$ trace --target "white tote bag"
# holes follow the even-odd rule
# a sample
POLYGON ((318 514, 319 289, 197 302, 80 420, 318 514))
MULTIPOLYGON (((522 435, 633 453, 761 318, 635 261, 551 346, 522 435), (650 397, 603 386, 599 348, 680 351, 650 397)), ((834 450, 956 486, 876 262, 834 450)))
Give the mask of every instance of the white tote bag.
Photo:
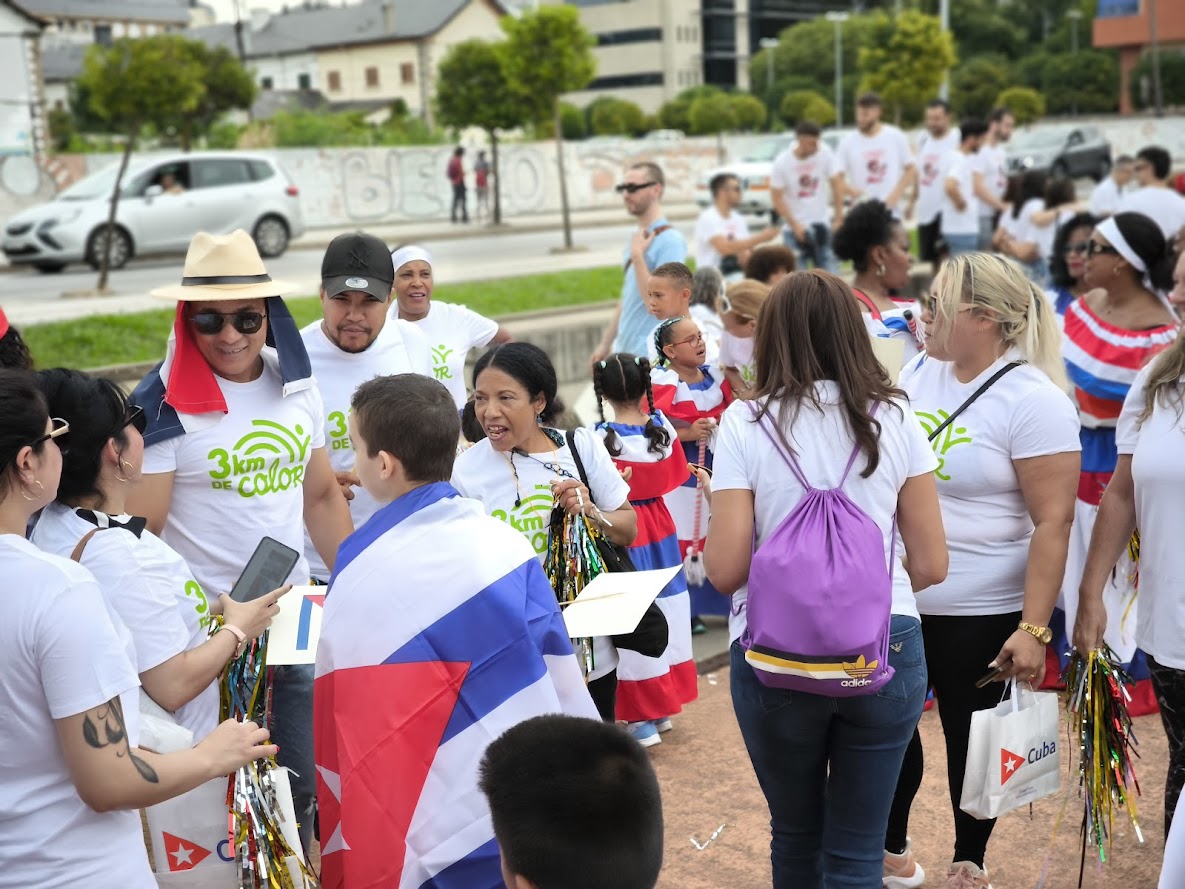
POLYGON ((1012 696, 994 708, 974 712, 972 717, 965 775, 960 804, 962 810, 979 819, 990 819, 1057 792, 1060 781, 1058 746, 1058 697, 1052 693, 1038 693, 1010 681, 1012 696))

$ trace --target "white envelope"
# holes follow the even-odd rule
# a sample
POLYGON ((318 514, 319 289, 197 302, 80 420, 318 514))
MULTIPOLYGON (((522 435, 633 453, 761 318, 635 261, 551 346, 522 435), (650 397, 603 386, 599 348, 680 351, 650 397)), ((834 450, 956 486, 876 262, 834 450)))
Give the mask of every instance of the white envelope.
POLYGON ((574 601, 563 607, 565 622, 570 638, 619 635, 632 632, 637 628, 647 609, 663 589, 677 574, 681 566, 671 568, 621 573, 603 573, 593 580, 574 601))
POLYGON ((267 654, 267 665, 315 664, 323 614, 323 603, 328 586, 295 586, 278 600, 280 611, 271 624, 267 654))

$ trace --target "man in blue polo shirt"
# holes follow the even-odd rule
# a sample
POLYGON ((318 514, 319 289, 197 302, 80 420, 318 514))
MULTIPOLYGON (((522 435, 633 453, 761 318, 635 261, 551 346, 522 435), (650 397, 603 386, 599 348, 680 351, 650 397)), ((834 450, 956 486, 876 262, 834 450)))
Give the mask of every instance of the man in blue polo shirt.
POLYGON ((619 307, 590 360, 590 364, 600 361, 613 352, 625 352, 640 356, 647 354, 647 339, 656 325, 655 319, 647 310, 643 300, 651 271, 664 263, 685 261, 687 253, 686 239, 664 218, 660 203, 665 183, 662 169, 654 163, 644 162, 631 166, 616 189, 622 195, 627 211, 638 220, 639 228, 632 236, 625 253, 623 283, 619 307))

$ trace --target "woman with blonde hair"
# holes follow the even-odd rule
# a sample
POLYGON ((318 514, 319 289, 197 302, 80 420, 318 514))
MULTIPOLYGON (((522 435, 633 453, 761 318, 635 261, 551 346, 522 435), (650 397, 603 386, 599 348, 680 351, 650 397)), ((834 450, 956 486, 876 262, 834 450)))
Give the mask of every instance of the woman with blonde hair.
MULTIPOLYGON (((903 369, 901 382, 938 458, 937 485, 950 556, 947 580, 917 594, 928 670, 940 704, 956 839, 947 885, 951 889, 990 889, 984 858, 994 821, 975 819, 959 809, 972 712, 993 707, 1001 698, 998 684, 977 688, 977 679, 997 667, 999 681, 1012 678, 1038 685, 1045 671, 1045 647, 1052 635, 1048 627, 1064 571, 1079 470, 1079 427, 1059 350, 1059 330, 1053 306, 1014 262, 988 253, 969 253, 945 262, 934 281, 922 317, 927 331, 926 350, 903 369)), ((920 739, 916 733, 901 776, 886 838, 884 886, 905 889, 922 885, 924 874, 912 858, 907 837, 909 807, 921 779, 920 739)))
POLYGON ((771 289, 769 285, 755 279, 745 279, 729 285, 725 294, 720 297, 718 304, 719 315, 724 327, 720 339, 719 364, 737 397, 746 398, 756 379, 756 367, 754 351, 757 317, 771 289))

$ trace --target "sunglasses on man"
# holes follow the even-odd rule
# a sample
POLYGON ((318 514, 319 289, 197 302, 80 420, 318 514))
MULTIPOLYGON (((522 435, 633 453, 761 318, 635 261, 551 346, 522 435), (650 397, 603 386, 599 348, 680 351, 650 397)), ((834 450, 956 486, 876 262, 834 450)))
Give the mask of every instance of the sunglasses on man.
POLYGON ((644 183, 621 183, 615 186, 616 193, 624 193, 633 194, 643 189, 659 184, 654 181, 648 181, 644 183))
POLYGON ((208 336, 219 335, 227 322, 231 323, 235 330, 242 334, 247 335, 256 333, 262 329, 265 316, 257 312, 222 313, 214 311, 203 311, 193 314, 189 319, 198 333, 208 336))

